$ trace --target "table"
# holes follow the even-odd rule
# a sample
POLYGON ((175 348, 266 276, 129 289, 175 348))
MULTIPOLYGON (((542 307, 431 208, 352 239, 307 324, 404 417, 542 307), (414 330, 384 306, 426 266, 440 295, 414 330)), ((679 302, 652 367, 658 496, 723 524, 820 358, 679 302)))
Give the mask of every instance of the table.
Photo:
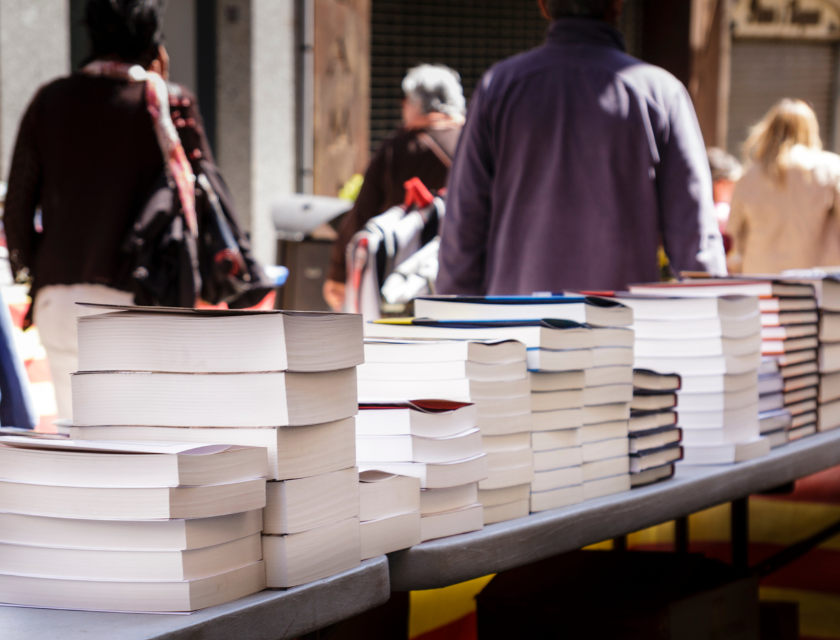
POLYGON ((12 607, 0 607, 0 636, 4 640, 150 640, 155 639, 182 640, 285 640, 325 627, 382 604, 390 597, 387 562, 384 555, 365 562, 358 568, 321 580, 284 591, 266 591, 223 605, 213 607, 188 615, 137 614, 84 612, 12 607))
POLYGON ((776 487, 840 464, 840 429, 808 437, 775 450, 765 457, 734 465, 703 467, 679 466, 674 478, 654 485, 486 527, 480 531, 432 541, 389 555, 391 589, 395 591, 420 590, 438 588, 524 565, 605 540, 621 536, 776 487))

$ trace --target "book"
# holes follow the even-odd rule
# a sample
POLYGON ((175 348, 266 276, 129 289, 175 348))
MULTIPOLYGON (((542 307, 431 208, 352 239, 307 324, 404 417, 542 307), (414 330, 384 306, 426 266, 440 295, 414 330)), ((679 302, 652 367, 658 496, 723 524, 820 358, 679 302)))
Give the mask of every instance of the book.
POLYGON ((646 391, 676 391, 681 389, 682 385, 682 380, 680 376, 676 374, 661 374, 655 371, 640 369, 634 369, 632 372, 632 384, 635 389, 646 391))
MULTIPOLYGON (((546 413, 562 413, 560 412, 544 412, 540 414, 533 414, 528 410, 506 415, 496 415, 478 414, 476 421, 476 425, 484 436, 528 432, 532 430, 537 415, 546 415, 546 413)), ((530 398, 528 398, 528 403, 530 406, 530 398)), ((570 410, 573 412, 581 410, 570 410)))
POLYGON ((623 437, 582 444, 582 451, 583 463, 587 463, 600 460, 622 456, 627 456, 629 452, 628 437, 623 437))
POLYGON ((208 427, 262 427, 319 424, 349 417, 357 414, 357 398, 355 367, 343 370, 315 373, 272 372, 228 374, 192 374, 136 372, 90 372, 73 374, 71 378, 73 398, 73 423, 78 426, 109 425, 208 427), (324 389, 330 389, 329 399, 325 400, 324 389))
POLYGON ((650 369, 666 373, 673 373, 681 375, 685 384, 685 378, 692 376, 711 376, 729 374, 742 374, 757 370, 760 363, 760 351, 755 352, 757 353, 740 356, 731 355, 687 358, 670 358, 660 357, 656 358, 636 357, 633 364, 634 368, 650 369))
POLYGON ((622 474, 597 479, 584 482, 583 486, 584 498, 588 500, 624 492, 630 490, 631 486, 630 473, 620 473, 622 474))
POLYGON ((413 512, 420 512, 421 506, 421 489, 419 479, 414 477, 402 476, 371 470, 360 474, 358 487, 360 507, 359 516, 362 522, 381 519, 413 512))
POLYGON ((778 430, 761 434, 769 443, 771 450, 786 445, 789 441, 789 431, 786 429, 780 429, 778 430))
POLYGON ((780 368, 780 373, 784 379, 815 373, 819 370, 817 361, 810 361, 797 364, 793 364, 782 366, 780 368))
POLYGON ((232 483, 266 477, 267 463, 265 453, 260 448, 225 445, 155 442, 122 442, 38 439, 4 435, 0 440, 0 474, 5 481, 69 487, 140 488, 169 487, 232 483))
POLYGON ((410 435, 356 436, 356 456, 367 463, 382 462, 418 462, 439 463, 452 462, 480 455, 483 451, 480 432, 476 427, 462 433, 449 436, 433 438, 410 435))
POLYGON ((359 518, 351 518, 346 520, 307 531, 288 535, 263 535, 262 540, 266 579, 266 586, 270 588, 287 588, 304 584, 351 569, 359 565, 361 561, 359 518))
POLYGON ((530 494, 530 508, 531 512, 535 513, 552 509, 560 508, 580 503, 584 500, 584 492, 583 483, 575 485, 540 491, 535 491, 530 494))
POLYGON ((643 452, 632 453, 630 456, 630 473, 639 473, 649 469, 663 466, 677 461, 682 459, 683 453, 682 447, 678 444, 670 444, 654 450, 643 452))
POLYGON ((484 527, 483 506, 477 503, 472 505, 458 509, 421 516, 421 538, 423 542, 430 540, 480 530, 484 527))
POLYGON ((609 385, 633 385, 633 370, 629 367, 625 365, 619 366, 611 366, 591 368, 584 371, 584 381, 586 387, 593 387, 609 385))
POLYGON ((758 380, 758 391, 759 395, 763 395, 780 392, 784 390, 785 382, 784 378, 783 378, 780 373, 767 376, 761 376, 758 380))
POLYGON ((483 452, 487 453, 506 452, 506 451, 527 449, 531 448, 531 434, 527 432, 495 436, 481 436, 483 452))
POLYGON ((672 463, 659 467, 651 468, 641 472, 630 475, 631 487, 633 488, 645 486, 673 477, 675 472, 675 465, 672 463))
POLYGON ((484 505, 483 510, 483 522, 485 526, 491 524, 502 522, 528 516, 530 512, 530 500, 526 498, 524 499, 515 501, 504 504, 489 506, 484 505))
POLYGON ((70 487, 5 481, 0 481, 0 511, 12 513, 61 518, 137 520, 204 518, 264 508, 266 498, 264 478, 215 485, 141 488, 70 487))
POLYGON ((272 428, 224 428, 103 426, 71 427, 71 438, 86 440, 153 441, 177 442, 222 443, 266 448, 269 480, 297 479, 346 469, 356 464, 354 418, 347 418, 343 420, 308 426, 272 428))
MULTIPOLYGON (((612 385, 594 386, 587 386, 583 394, 584 403, 586 406, 601 405, 620 403, 629 403, 633 401, 633 388, 632 384, 610 384, 612 385)), ((631 367, 626 367, 627 371, 632 371, 631 367)))
POLYGON ((359 472, 374 470, 413 477, 420 479, 422 488, 432 488, 437 489, 454 487, 478 482, 487 477, 488 473, 487 455, 483 453, 464 460, 441 463, 397 462, 381 462, 369 463, 362 461, 358 462, 359 472))
POLYGON ((799 415, 817 410, 818 405, 815 399, 811 399, 785 405, 785 409, 789 411, 795 419, 799 415))
POLYGON ((318 312, 178 309, 159 307, 129 307, 85 304, 109 312, 78 317, 79 371, 141 371, 205 373, 272 372, 289 370, 303 372, 330 371, 355 367, 364 361, 362 346, 362 320, 358 315, 318 312))
POLYGON ((593 357, 592 366, 596 368, 619 366, 632 367, 634 362, 633 348, 621 347, 597 348, 592 350, 593 357))
POLYGON ((657 341, 674 340, 744 339, 758 332, 764 321, 764 317, 754 309, 748 315, 733 317, 719 316, 706 318, 692 319, 682 319, 678 321, 648 320, 636 320, 633 327, 637 339, 657 341))
POLYGON ((676 443, 680 442, 682 438, 682 430, 677 427, 667 426, 632 434, 629 439, 629 450, 630 454, 641 453, 676 443))
POLYGON ((535 348, 529 348, 527 352, 527 366, 530 372, 571 372, 594 367, 594 350, 590 349, 564 350, 554 350, 535 348))
POLYGON ((628 425, 629 421, 625 420, 608 422, 583 426, 580 430, 580 439, 581 443, 590 443, 619 438, 627 438, 628 434, 628 425))
POLYGON ((763 340, 761 350, 762 355, 766 355, 783 354, 798 351, 814 349, 818 347, 818 340, 816 336, 810 337, 792 338, 781 340, 763 340))
POLYGON ((801 376, 783 379, 783 389, 785 393, 809 387, 817 386, 821 381, 819 375, 815 374, 801 376))
POLYGON ((414 362, 399 363, 385 362, 381 363, 369 362, 357 367, 357 376, 359 380, 372 381, 388 381, 393 380, 412 381, 468 379, 487 382, 523 379, 527 378, 527 365, 524 357, 522 361, 499 364, 479 364, 468 361, 414 362))
POLYGON ((629 458, 626 452, 622 455, 616 457, 585 462, 582 467, 582 472, 584 483, 590 481, 629 473, 629 458))
POLYGON ((787 433, 788 441, 792 442, 817 433, 817 427, 815 423, 809 423, 809 424, 790 429, 787 433))
POLYGON ((468 430, 476 424, 477 412, 474 404, 435 400, 431 401, 415 400, 402 405, 361 405, 360 410, 355 419, 356 435, 363 436, 409 435, 433 438, 451 436, 468 430))
POLYGON ((819 371, 822 373, 831 373, 840 371, 840 343, 824 343, 819 346, 818 353, 819 371))
POLYGON ((360 496, 359 475, 356 468, 352 467, 344 470, 298 479, 266 483, 266 505, 264 511, 264 532, 270 534, 284 534, 297 533, 360 516, 359 510, 360 496))
MULTIPOLYGON (((817 323, 819 319, 817 311, 786 311, 766 312, 762 310, 761 317, 761 321, 762 327, 786 327, 790 325, 809 324, 817 323)), ((809 300, 813 309, 815 306, 815 301, 809 300)), ((807 300, 809 299, 792 299, 795 300, 807 300)), ((759 305, 764 302, 766 301, 762 300, 759 305)))
MULTIPOLYGON (((482 497, 494 492, 479 491, 477 482, 463 485, 440 489, 424 489, 420 491, 420 513, 423 515, 454 510, 469 506, 483 501, 482 497)), ((505 503, 516 499, 515 494, 514 497, 504 500, 505 503)), ((509 491, 509 487, 498 491, 509 491)))
POLYGON ((758 333, 754 333, 746 337, 738 338, 711 338, 666 340, 660 339, 637 339, 634 349, 636 358, 689 358, 727 355, 736 356, 743 356, 755 353, 763 349, 762 336, 758 333))
POLYGON ((769 298, 763 298, 759 300, 759 304, 762 314, 768 313, 769 314, 785 312, 799 312, 817 309, 816 298, 789 298, 771 297, 769 298))
POLYGON ((637 337, 633 328, 629 327, 604 327, 590 326, 589 329, 593 348, 610 348, 619 347, 633 349, 637 337))
POLYGON ((597 424, 605 422, 624 421, 629 419, 630 415, 630 407, 629 403, 617 403, 611 404, 585 406, 583 410, 583 425, 597 424))
POLYGON ((817 360, 817 349, 810 349, 808 350, 798 351, 782 354, 778 354, 770 356, 769 357, 774 359, 781 370, 789 366, 817 360))
POLYGON ((633 309, 635 323, 649 321, 660 322, 667 321, 694 322, 704 319, 732 318, 737 319, 755 316, 758 310, 755 300, 746 296, 694 298, 669 296, 627 293, 616 293, 616 298, 624 305, 633 309))
POLYGON ((701 445, 712 445, 743 442, 760 436, 760 429, 757 418, 737 425, 725 427, 703 428, 683 428, 682 443, 688 446, 701 445))
POLYGON ((689 411, 724 411, 736 409, 749 405, 760 404, 758 389, 754 386, 745 390, 725 393, 685 394, 681 393, 677 396, 676 409, 678 413, 689 411))
POLYGON ((740 279, 711 278, 682 281, 673 283, 668 282, 634 285, 629 286, 630 292, 636 294, 671 297, 676 296, 695 297, 744 296, 752 296, 768 298, 773 297, 799 297, 810 298, 815 296, 815 289, 811 284, 797 283, 775 279, 760 280, 756 278, 740 279))
POLYGON ((533 412, 562 410, 565 409, 581 409, 584 404, 585 395, 589 389, 585 390, 575 390, 544 392, 533 393, 531 396, 531 407, 533 412))
POLYGON ((583 460, 583 447, 574 447, 534 452, 534 468, 535 472, 546 471, 565 467, 578 466, 582 464, 583 460))
POLYGON ((592 369, 561 372, 533 371, 529 373, 532 393, 537 392, 583 389, 586 385, 586 376, 592 369))
POLYGON ((364 341, 364 351, 365 363, 413 363, 468 362, 474 365, 483 364, 492 365, 517 363, 525 360, 525 345, 516 340, 488 340, 484 341, 455 339, 445 340, 395 340, 367 338, 364 341))
POLYGON ((414 546, 421 543, 421 516, 418 510, 406 513, 388 516, 360 523, 360 545, 361 559, 364 560, 414 546))
POLYGON ((739 443, 721 444, 700 446, 696 445, 684 446, 683 464, 692 465, 727 464, 742 462, 767 455, 771 449, 769 443, 765 438, 758 437, 754 439, 739 443))
POLYGON ((465 403, 475 402, 477 413, 494 413, 502 415, 530 410, 530 385, 527 379, 487 383, 464 378, 455 380, 442 379, 421 381, 387 380, 358 380, 358 393, 360 401, 364 404, 384 404, 405 403, 418 398, 430 398, 465 403))
POLYGON ((529 320, 547 318, 554 318, 600 326, 612 327, 627 326, 633 323, 632 311, 615 301, 593 297, 551 295, 547 296, 423 296, 415 299, 415 312, 418 316, 437 319, 474 320, 529 320))
POLYGON ((840 372, 835 373, 823 374, 819 380, 819 392, 818 397, 820 404, 825 403, 840 399, 840 372))
POLYGON ((817 324, 803 324, 761 327, 761 338, 766 341, 779 340, 789 340, 807 337, 817 336, 818 332, 817 324))
POLYGON ((480 502, 486 507, 497 506, 528 499, 530 492, 530 484, 523 484, 491 490, 478 490, 478 502, 480 502))
POLYGON ((531 488, 532 493, 576 485, 582 484, 583 480, 583 471, 582 466, 572 466, 563 468, 539 472, 534 472, 534 476, 531 488))
POLYGON ((840 311, 840 281, 835 273, 831 273, 832 269, 806 269, 804 270, 791 270, 783 273, 785 280, 794 283, 798 283, 813 286, 818 307, 822 310, 840 311))
POLYGON ((820 405, 817 412, 818 416, 817 424, 819 432, 832 430, 840 426, 840 399, 820 405))
POLYGON ((638 392, 630 399, 630 408, 634 411, 655 411, 673 408, 678 405, 678 395, 671 393, 665 393, 643 394, 638 392))
POLYGON ((0 543, 0 566, 4 574, 50 578, 89 580, 139 581, 191 581, 229 572, 262 561, 261 537, 258 532, 245 537, 204 548, 185 550, 144 550, 80 549, 68 547, 64 540, 54 540, 51 546, 0 543))
POLYGON ((789 428, 797 428, 804 425, 813 423, 817 421, 817 411, 809 411, 795 415, 791 415, 791 423, 789 428))
POLYGON ((579 446, 582 442, 582 433, 583 427, 579 428, 565 429, 550 431, 532 432, 531 436, 532 450, 537 451, 579 446))
POLYGON ((488 470, 488 476, 479 482, 479 490, 489 490, 500 489, 529 483, 534 480, 534 468, 533 461, 527 463, 516 465, 500 465, 494 469, 488 470))
POLYGON ((207 518, 151 520, 144 521, 100 520, 43 517, 11 513, 0 513, 0 543, 49 547, 60 541, 62 545, 72 549, 154 551, 178 551, 212 547, 260 533, 263 527, 262 510, 254 510, 207 518))
POLYGON ((263 562, 254 563, 228 572, 194 580, 174 581, 128 581, 67 579, 0 574, 0 601, 8 604, 52 608, 109 611, 162 612, 188 612, 226 603, 263 590, 266 585, 266 568, 263 562))
POLYGON ((816 386, 810 386, 810 387, 794 389, 790 391, 786 391, 783 395, 784 406, 786 406, 808 400, 817 398, 818 390, 816 386))
POLYGON ((792 416, 789 411, 782 409, 766 412, 759 414, 759 426, 760 434, 764 435, 766 433, 789 428, 792 423, 792 416))
POLYGON ((532 414, 531 431, 533 432, 552 431, 579 427, 583 425, 584 413, 584 409, 570 409, 546 412, 540 412, 532 414))
POLYGON ((587 349, 592 347, 591 329, 578 323, 559 319, 494 321, 430 320, 417 318, 409 319, 400 318, 366 323, 364 329, 366 338, 397 340, 405 340, 409 339, 498 341, 513 340, 521 342, 528 348, 556 350, 569 349, 587 349))
POLYGON ((822 342, 836 342, 840 341, 840 313, 832 312, 823 312, 819 317, 819 340, 822 342))
POLYGON ((631 416, 628 423, 628 432, 631 434, 667 426, 675 425, 677 422, 677 414, 672 411, 656 411, 654 412, 634 412, 631 416))

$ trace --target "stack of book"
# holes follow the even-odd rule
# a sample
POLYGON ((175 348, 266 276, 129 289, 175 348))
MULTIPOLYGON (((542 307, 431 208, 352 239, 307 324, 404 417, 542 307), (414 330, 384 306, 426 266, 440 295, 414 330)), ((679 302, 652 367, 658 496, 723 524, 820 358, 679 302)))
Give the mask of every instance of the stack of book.
POLYGON ((420 479, 411 477, 394 475, 378 471, 366 471, 361 473, 359 477, 361 554, 363 560, 411 547, 421 542, 420 496, 421 492, 420 479))
MULTIPOLYGON (((357 420, 356 452, 359 468, 367 479, 367 472, 379 472, 386 475, 405 476, 419 481, 417 488, 420 517, 420 537, 422 541, 482 529, 484 522, 483 507, 478 501, 478 483, 487 477, 487 456, 483 453, 480 432, 475 426, 476 410, 474 405, 440 400, 418 401, 399 404, 362 404, 357 420)), ((385 492, 400 482, 385 483, 380 487, 364 486, 368 493, 385 492)))
MULTIPOLYGON (((364 404, 407 402, 420 398, 472 403, 474 420, 470 428, 477 429, 482 451, 486 454, 487 475, 480 483, 480 502, 485 505, 485 525, 528 514, 527 496, 512 488, 527 486, 533 477, 533 457, 530 440, 531 420, 531 402, 525 347, 521 342, 507 339, 479 341, 462 338, 465 329, 436 326, 401 326, 401 329, 409 328, 422 340, 381 340, 369 338, 365 341, 365 364, 359 367, 359 399, 364 404), (432 341, 429 337, 445 338, 432 341)), ((366 459, 360 450, 359 461, 376 462, 366 459)))
POLYGON ((607 299, 579 296, 536 295, 532 296, 476 298, 452 297, 428 297, 415 300, 415 313, 445 322, 491 327, 498 331, 515 331, 528 348, 528 368, 531 373, 531 399, 533 415, 534 480, 531 486, 531 511, 535 512, 576 503, 586 498, 628 489, 627 466, 627 421, 631 393, 632 331, 624 329, 595 329, 591 327, 625 327, 632 324, 632 312, 620 304, 607 299), (585 371, 598 367, 598 375, 587 380, 585 371), (583 436, 587 415, 589 424, 596 425, 583 436))
POLYGON ((678 415, 674 409, 677 403, 677 393, 681 386, 680 376, 676 374, 663 374, 647 370, 638 369, 633 371, 633 397, 629 424, 630 478, 632 487, 645 486, 673 476, 676 462, 682 458, 682 431, 678 425, 678 415))
POLYGON ((357 566, 360 562, 358 480, 355 462, 356 366, 363 362, 362 322, 359 316, 340 314, 129 308, 79 318, 79 373, 73 375, 74 439, 219 443, 263 447, 267 451, 268 479, 263 549, 268 587, 285 588, 319 579, 357 566))
MULTIPOLYGON (((621 327, 610 328, 599 327, 590 329, 593 349, 593 366, 585 371, 584 416, 582 433, 584 499, 589 499, 630 490, 628 424, 633 393, 633 365, 634 333, 632 329, 621 327)), ((627 317, 632 323, 632 314, 628 313, 627 317)))
POLYGON ((260 537, 262 508, 266 505, 265 478, 267 469, 265 452, 258 448, 236 446, 58 440, 7 436, 0 439, 0 602, 18 605, 93 610, 161 612, 187 612, 227 602, 263 590, 266 584, 260 537))
POLYGON ((763 360, 759 378, 759 405, 761 433, 771 439, 771 445, 776 447, 816 432, 819 375, 817 371, 818 323, 814 287, 809 284, 787 282, 776 278, 762 283, 764 289, 759 302, 761 311, 763 360))
POLYGON ((619 295, 619 299, 634 310, 636 338, 635 349, 635 367, 665 374, 677 373, 681 378, 681 387, 677 394, 677 410, 683 434, 684 462, 691 464, 727 464, 765 455, 769 452, 769 442, 759 436, 758 415, 758 368, 761 362, 761 329, 758 298, 754 296, 726 296, 730 291, 718 281, 684 282, 631 286, 631 294, 619 295))

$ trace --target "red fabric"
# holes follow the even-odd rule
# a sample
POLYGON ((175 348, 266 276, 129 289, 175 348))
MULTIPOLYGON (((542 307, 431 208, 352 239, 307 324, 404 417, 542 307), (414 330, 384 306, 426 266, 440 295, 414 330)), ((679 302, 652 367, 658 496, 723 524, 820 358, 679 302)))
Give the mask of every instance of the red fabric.
POLYGON ((477 622, 476 613, 474 612, 441 627, 415 637, 411 640, 477 640, 477 622))

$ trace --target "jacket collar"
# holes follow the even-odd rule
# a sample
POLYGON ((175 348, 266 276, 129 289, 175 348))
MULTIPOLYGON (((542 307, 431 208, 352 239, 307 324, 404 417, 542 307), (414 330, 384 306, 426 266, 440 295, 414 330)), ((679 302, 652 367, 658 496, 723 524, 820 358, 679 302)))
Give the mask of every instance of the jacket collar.
POLYGON ((617 28, 601 20, 586 18, 564 18, 552 22, 548 29, 548 42, 554 44, 587 44, 615 48, 626 52, 627 48, 624 36, 617 28))

